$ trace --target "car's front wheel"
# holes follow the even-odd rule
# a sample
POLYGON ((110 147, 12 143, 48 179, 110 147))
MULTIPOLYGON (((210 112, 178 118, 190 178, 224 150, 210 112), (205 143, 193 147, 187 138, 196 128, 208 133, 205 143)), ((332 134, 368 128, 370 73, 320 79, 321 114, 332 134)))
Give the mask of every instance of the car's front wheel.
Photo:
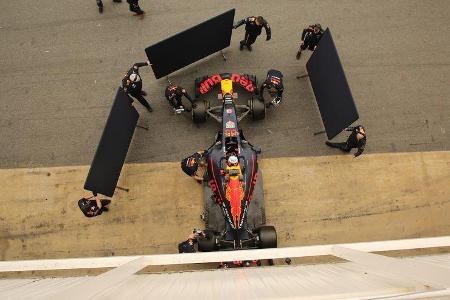
POLYGON ((207 101, 200 101, 196 102, 196 107, 192 109, 192 118, 194 123, 202 123, 206 121, 207 119, 207 111, 209 104, 207 101))

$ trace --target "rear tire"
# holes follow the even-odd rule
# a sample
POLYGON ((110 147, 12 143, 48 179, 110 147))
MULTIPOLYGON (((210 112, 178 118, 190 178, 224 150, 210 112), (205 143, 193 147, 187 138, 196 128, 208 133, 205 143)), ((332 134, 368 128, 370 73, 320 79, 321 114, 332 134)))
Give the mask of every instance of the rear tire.
POLYGON ((216 237, 213 231, 209 230, 204 230, 205 236, 203 237, 199 237, 197 238, 198 244, 198 251, 201 252, 211 252, 216 250, 216 237))
POLYGON ((192 118, 194 123, 202 123, 206 121, 207 119, 207 111, 209 104, 207 101, 200 101, 199 103, 195 103, 197 104, 196 108, 193 108, 192 111, 192 118))
POLYGON ((262 226, 255 230, 259 237, 259 248, 277 248, 277 236, 275 228, 272 226, 262 226))
POLYGON ((265 118, 265 112, 266 108, 264 102, 255 97, 250 100, 250 109, 252 114, 253 120, 261 120, 265 118))

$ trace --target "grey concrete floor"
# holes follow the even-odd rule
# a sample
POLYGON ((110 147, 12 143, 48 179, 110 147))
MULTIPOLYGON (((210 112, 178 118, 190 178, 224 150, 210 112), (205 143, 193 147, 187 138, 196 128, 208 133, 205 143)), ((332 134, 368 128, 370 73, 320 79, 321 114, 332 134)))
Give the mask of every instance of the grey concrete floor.
MULTIPOLYGON (((306 24, 318 22, 331 29, 361 117, 360 122, 366 126, 368 137, 367 153, 449 150, 450 110, 450 0, 317 1, 172 1, 141 1, 141 6, 147 13, 143 19, 131 16, 126 3, 117 4, 104 0, 105 10, 103 15, 98 14, 95 1, 0 0, 0 168, 75 165, 90 164, 109 112, 116 89, 124 73, 134 62, 146 60, 144 48, 231 8, 236 7, 236 18, 262 14, 269 22, 273 31, 273 39, 265 43, 264 34, 256 41, 253 52, 239 51, 239 41, 244 34, 243 27, 233 32, 231 47, 225 51, 229 61, 224 62, 219 54, 213 55, 172 75, 172 81, 184 86, 193 94, 194 77, 217 72, 255 73, 261 80, 269 68, 277 68, 285 74, 285 93, 283 106, 269 112, 265 120, 258 122, 244 120, 241 125, 249 141, 262 148, 264 157, 329 155, 337 153, 324 145, 325 135, 312 135, 323 128, 308 79, 297 80, 295 76, 304 72, 308 54, 299 61, 295 60, 301 30, 306 24)), ((165 80, 155 80, 151 68, 141 71, 146 89, 155 109, 151 115, 137 104, 142 123, 151 127, 150 131, 137 130, 127 158, 127 162, 175 161, 211 143, 219 124, 211 120, 204 125, 194 125, 187 116, 176 116, 171 113, 163 96, 165 80)))

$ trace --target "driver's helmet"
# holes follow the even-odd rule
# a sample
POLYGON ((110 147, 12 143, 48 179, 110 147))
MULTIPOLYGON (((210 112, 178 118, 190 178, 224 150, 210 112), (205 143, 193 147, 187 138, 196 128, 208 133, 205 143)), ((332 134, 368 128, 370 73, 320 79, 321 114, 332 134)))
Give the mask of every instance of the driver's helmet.
POLYGON ((237 156, 233 155, 231 155, 228 159, 228 165, 231 166, 236 166, 238 164, 238 160, 237 156))
POLYGON ((131 83, 132 82, 136 82, 140 81, 140 76, 138 74, 134 73, 132 73, 129 78, 130 78, 131 83))

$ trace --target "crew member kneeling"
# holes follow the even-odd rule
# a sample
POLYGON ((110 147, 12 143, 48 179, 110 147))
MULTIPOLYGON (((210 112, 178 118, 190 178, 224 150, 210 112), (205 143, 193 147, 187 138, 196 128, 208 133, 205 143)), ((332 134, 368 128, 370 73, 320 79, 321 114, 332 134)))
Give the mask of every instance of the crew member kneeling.
POLYGON ((266 88, 273 99, 268 103, 267 102, 266 107, 272 106, 277 107, 280 103, 282 99, 282 95, 284 90, 283 83, 283 74, 277 70, 272 69, 267 72, 266 79, 261 86, 259 91, 260 99, 263 99, 263 93, 266 88))
POLYGON ((165 91, 165 96, 176 113, 178 114, 186 110, 186 111, 190 111, 190 109, 186 108, 182 105, 182 96, 186 97, 190 102, 192 107, 195 109, 196 105, 194 101, 183 87, 175 85, 168 85, 165 91))
POLYGON ((366 135, 364 127, 360 125, 359 125, 355 127, 350 127, 346 129, 346 131, 350 131, 352 132, 348 138, 346 142, 338 143, 332 143, 326 140, 326 144, 331 147, 340 149, 345 152, 351 152, 349 151, 353 148, 357 148, 359 150, 354 154, 354 158, 362 154, 365 148, 366 142, 366 135))
POLYGON ((207 151, 199 151, 186 158, 181 161, 181 169, 189 176, 193 177, 198 183, 202 183, 203 181, 203 176, 197 173, 200 166, 203 170, 206 168, 206 159, 205 154, 206 156, 207 151))

